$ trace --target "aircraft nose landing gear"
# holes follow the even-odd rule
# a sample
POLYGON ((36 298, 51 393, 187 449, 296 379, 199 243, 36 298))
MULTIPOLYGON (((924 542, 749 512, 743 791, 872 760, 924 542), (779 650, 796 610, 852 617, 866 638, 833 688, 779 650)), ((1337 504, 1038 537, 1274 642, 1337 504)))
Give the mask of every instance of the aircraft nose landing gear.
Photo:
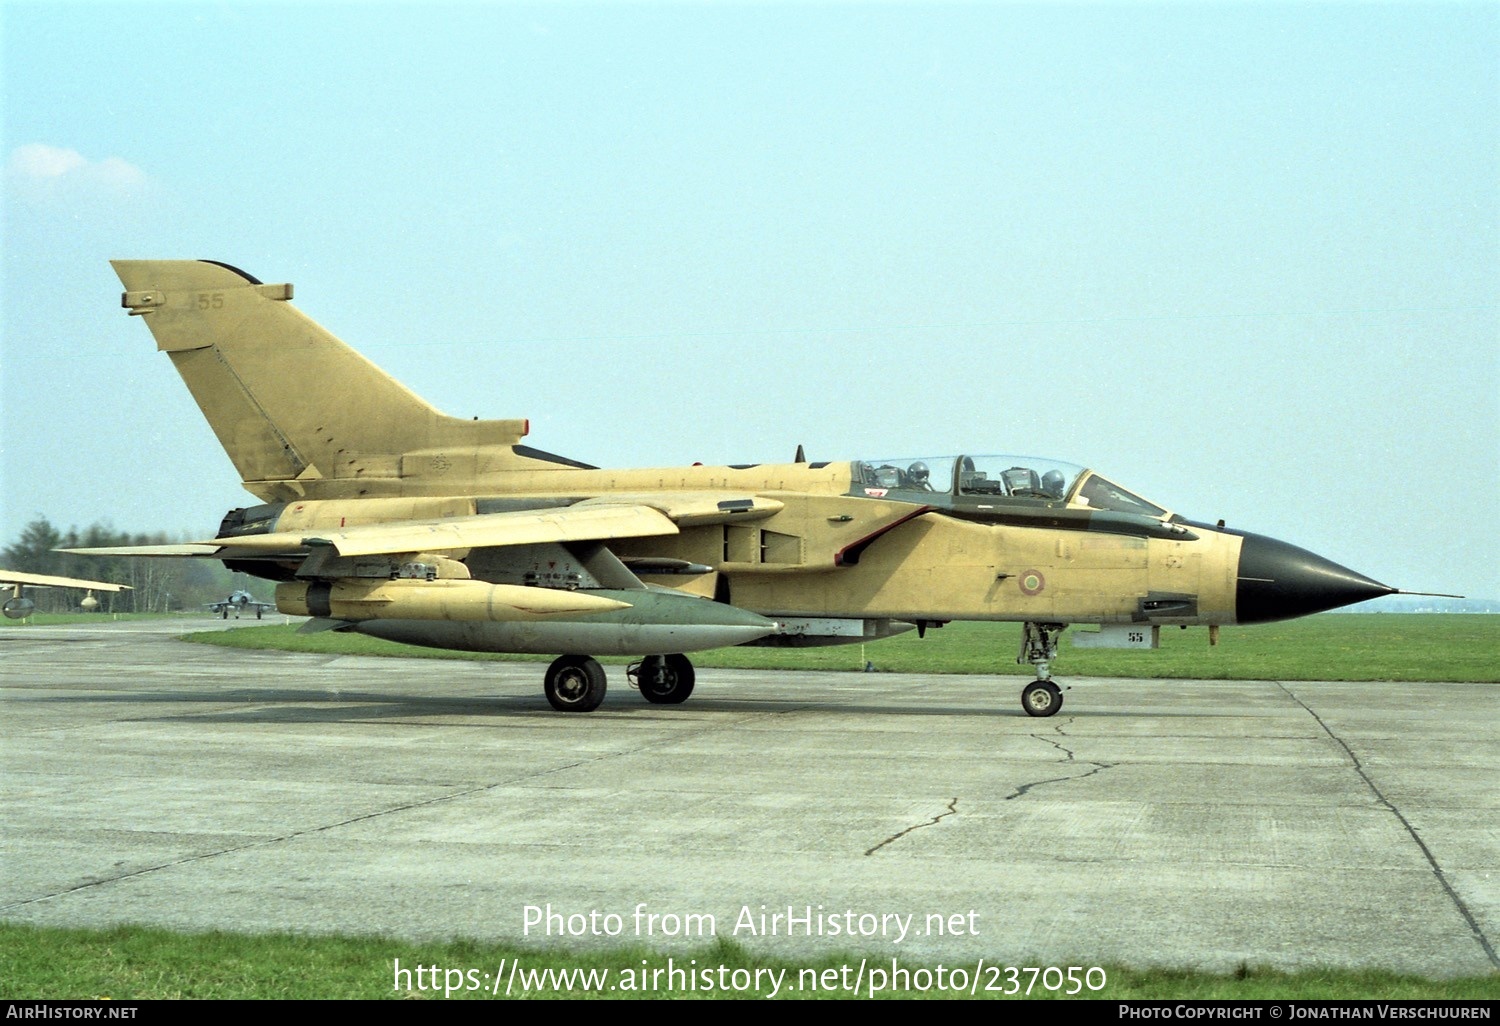
POLYGON ((1068 624, 1026 622, 1023 626, 1023 637, 1016 663, 1029 663, 1035 667, 1038 679, 1024 688, 1022 694, 1022 707, 1027 714, 1034 717, 1054 716, 1061 708, 1064 700, 1060 689, 1051 679, 1050 664, 1055 657, 1058 637, 1068 624))
POLYGON ((1022 694, 1022 707, 1029 716, 1044 717, 1054 715, 1063 705, 1063 697, 1058 686, 1049 679, 1035 681, 1024 688, 1022 694))

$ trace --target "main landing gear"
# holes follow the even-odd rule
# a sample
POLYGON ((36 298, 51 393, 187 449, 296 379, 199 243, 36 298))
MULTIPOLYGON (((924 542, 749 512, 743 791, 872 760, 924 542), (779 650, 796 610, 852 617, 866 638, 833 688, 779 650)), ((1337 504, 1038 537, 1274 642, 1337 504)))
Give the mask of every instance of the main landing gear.
POLYGON ((549 667, 544 678, 544 689, 547 699, 554 709, 564 712, 591 712, 601 704, 606 692, 606 675, 601 665, 590 656, 564 655, 555 660, 549 667))
POLYGON ((1045 717, 1054 715, 1061 709, 1063 702, 1062 690, 1051 679, 1050 664, 1056 655, 1058 637, 1068 624, 1026 622, 1023 626, 1023 637, 1016 663, 1030 663, 1035 667, 1038 679, 1023 689, 1021 698, 1023 710, 1032 717, 1045 717))
MULTIPOLYGON (((599 707, 605 696, 607 688, 605 670, 594 658, 580 655, 563 655, 549 666, 544 679, 544 692, 553 709, 563 712, 590 712, 599 707)), ((690 696, 694 688, 695 674, 690 660, 682 654, 649 656, 627 668, 627 676, 648 702, 655 704, 680 704, 690 696)))
POLYGON ((648 656, 640 663, 632 665, 627 671, 627 676, 648 702, 655 704, 681 704, 691 695, 695 682, 695 674, 691 662, 682 653, 663 656, 648 656))

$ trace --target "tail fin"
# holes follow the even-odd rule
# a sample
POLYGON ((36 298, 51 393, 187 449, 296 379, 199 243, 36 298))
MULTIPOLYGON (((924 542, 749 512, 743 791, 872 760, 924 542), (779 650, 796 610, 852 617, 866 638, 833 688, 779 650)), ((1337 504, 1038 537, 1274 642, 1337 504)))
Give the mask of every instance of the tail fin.
POLYGON ((441 474, 458 489, 465 478, 527 462, 512 449, 527 432, 526 420, 462 420, 439 412, 292 306, 290 284, 268 285, 235 268, 210 261, 112 261, 125 290, 121 305, 144 318, 162 351, 167 352, 250 491, 267 501, 374 494, 399 494, 405 490, 400 479, 441 474))

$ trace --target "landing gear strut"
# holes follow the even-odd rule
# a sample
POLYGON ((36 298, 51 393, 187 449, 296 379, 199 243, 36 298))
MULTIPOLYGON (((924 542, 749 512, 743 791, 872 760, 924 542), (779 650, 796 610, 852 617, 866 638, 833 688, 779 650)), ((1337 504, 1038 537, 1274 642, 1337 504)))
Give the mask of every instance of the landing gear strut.
POLYGON ((655 704, 680 704, 690 696, 694 688, 695 674, 690 660, 682 654, 649 656, 628 668, 627 675, 648 702, 655 704))
POLYGON ((1023 637, 1016 663, 1029 663, 1035 667, 1038 679, 1024 688, 1022 694, 1022 707, 1029 716, 1046 717, 1056 714, 1064 704, 1061 689, 1051 680, 1050 663, 1056 656, 1058 637, 1068 624, 1026 622, 1023 626, 1023 637))

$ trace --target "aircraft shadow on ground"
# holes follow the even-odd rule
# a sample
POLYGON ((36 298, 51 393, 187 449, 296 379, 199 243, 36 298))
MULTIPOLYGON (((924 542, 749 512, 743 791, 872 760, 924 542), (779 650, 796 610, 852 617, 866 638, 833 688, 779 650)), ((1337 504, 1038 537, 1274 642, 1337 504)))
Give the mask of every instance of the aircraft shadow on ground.
POLYGON ((1026 721, 1048 730, 1077 719, 1196 718, 1237 717, 1244 713, 1161 709, 1065 709, 1054 718, 1036 719, 1015 708, 997 704, 994 708, 924 702, 894 704, 800 699, 750 699, 727 697, 696 696, 687 704, 675 707, 653 706, 629 691, 587 715, 555 712, 541 693, 450 696, 405 696, 361 690, 274 687, 263 689, 252 688, 99 693, 52 695, 21 700, 54 703, 88 702, 151 705, 177 704, 207 706, 203 710, 170 715, 129 717, 143 722, 180 721, 215 723, 323 723, 463 716, 476 718, 447 724, 425 723, 426 727, 445 725, 467 728, 482 726, 482 719, 546 718, 567 729, 597 722, 646 719, 662 723, 676 717, 691 725, 701 726, 703 714, 768 715, 819 713, 928 718, 939 717, 979 717, 1026 721))

